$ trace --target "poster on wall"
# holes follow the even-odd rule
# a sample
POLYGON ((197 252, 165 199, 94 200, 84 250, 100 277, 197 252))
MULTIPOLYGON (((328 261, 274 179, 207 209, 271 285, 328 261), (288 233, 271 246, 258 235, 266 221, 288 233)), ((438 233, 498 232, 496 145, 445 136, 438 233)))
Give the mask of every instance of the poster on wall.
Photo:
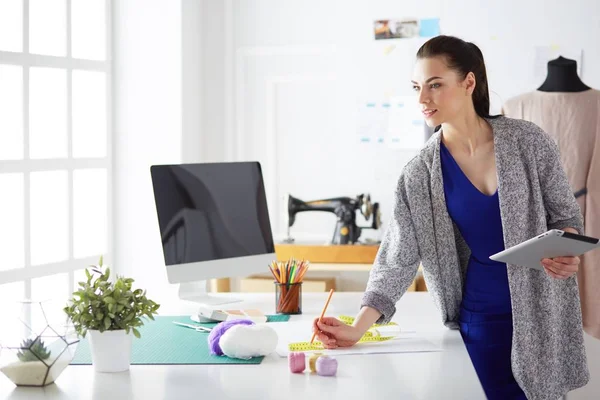
POLYGON ((404 18, 400 19, 392 19, 378 20, 374 21, 374 34, 375 40, 396 39, 402 39, 422 37, 433 37, 440 34, 439 23, 439 18, 429 18, 425 19, 409 18, 404 18))

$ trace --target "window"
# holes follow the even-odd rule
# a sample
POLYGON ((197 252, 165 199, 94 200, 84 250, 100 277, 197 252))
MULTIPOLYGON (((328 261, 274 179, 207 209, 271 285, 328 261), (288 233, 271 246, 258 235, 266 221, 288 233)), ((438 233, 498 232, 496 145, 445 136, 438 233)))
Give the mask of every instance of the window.
POLYGON ((101 254, 110 257, 108 234, 111 223, 110 196, 112 185, 111 179, 110 88, 111 75, 110 58, 110 0, 1 0, 0 5, 0 255, 0 300, 4 302, 24 298, 66 300, 83 276, 82 269, 98 261, 101 254))

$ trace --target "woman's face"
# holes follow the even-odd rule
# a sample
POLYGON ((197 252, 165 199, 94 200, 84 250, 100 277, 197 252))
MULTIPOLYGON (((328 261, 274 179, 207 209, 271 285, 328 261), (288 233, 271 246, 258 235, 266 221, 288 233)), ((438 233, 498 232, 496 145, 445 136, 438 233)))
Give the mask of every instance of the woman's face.
POLYGON ((472 102, 471 95, 475 85, 474 75, 470 72, 463 81, 455 70, 448 68, 442 57, 417 59, 414 69, 412 83, 427 125, 433 127, 453 120, 463 112, 468 102, 472 102))

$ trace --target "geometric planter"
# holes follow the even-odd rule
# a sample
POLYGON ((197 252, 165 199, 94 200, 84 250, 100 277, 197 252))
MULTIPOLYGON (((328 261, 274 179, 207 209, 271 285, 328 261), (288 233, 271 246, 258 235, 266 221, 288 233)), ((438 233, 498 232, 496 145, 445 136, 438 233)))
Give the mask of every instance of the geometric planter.
POLYGON ((3 321, 0 331, 0 371, 18 386, 45 386, 54 382, 71 362, 74 357, 79 339, 61 306, 52 307, 52 302, 31 301, 27 300, 19 302, 12 313, 12 318, 3 321))

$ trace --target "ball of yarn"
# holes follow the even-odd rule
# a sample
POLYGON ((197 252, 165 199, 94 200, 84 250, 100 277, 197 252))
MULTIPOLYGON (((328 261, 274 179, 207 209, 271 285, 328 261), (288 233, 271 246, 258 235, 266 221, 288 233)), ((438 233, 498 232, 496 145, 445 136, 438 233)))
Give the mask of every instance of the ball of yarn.
POLYGON ((322 353, 315 353, 311 355, 309 359, 309 367, 311 372, 316 372, 316 362, 318 359, 318 358, 322 356, 322 353))
POLYGON ((227 330, 221 337, 219 343, 224 355, 232 358, 249 359, 253 357, 264 356, 274 351, 277 345, 278 337, 274 329, 266 324, 256 324, 254 325, 236 325, 227 330))
POLYGON ((288 356, 289 367, 291 372, 294 373, 303 373, 306 367, 305 362, 305 354, 302 352, 290 352, 288 356))
POLYGON ((320 356, 316 362, 316 366, 317 374, 321 376, 335 376, 337 372, 338 363, 337 359, 327 356, 320 356))
POLYGON ((224 354, 220 346, 220 340, 223 335, 232 327, 238 325, 252 325, 255 323, 249 320, 238 319, 232 320, 224 321, 215 326, 211 331, 208 337, 208 342, 211 355, 218 355, 220 356, 224 354))

